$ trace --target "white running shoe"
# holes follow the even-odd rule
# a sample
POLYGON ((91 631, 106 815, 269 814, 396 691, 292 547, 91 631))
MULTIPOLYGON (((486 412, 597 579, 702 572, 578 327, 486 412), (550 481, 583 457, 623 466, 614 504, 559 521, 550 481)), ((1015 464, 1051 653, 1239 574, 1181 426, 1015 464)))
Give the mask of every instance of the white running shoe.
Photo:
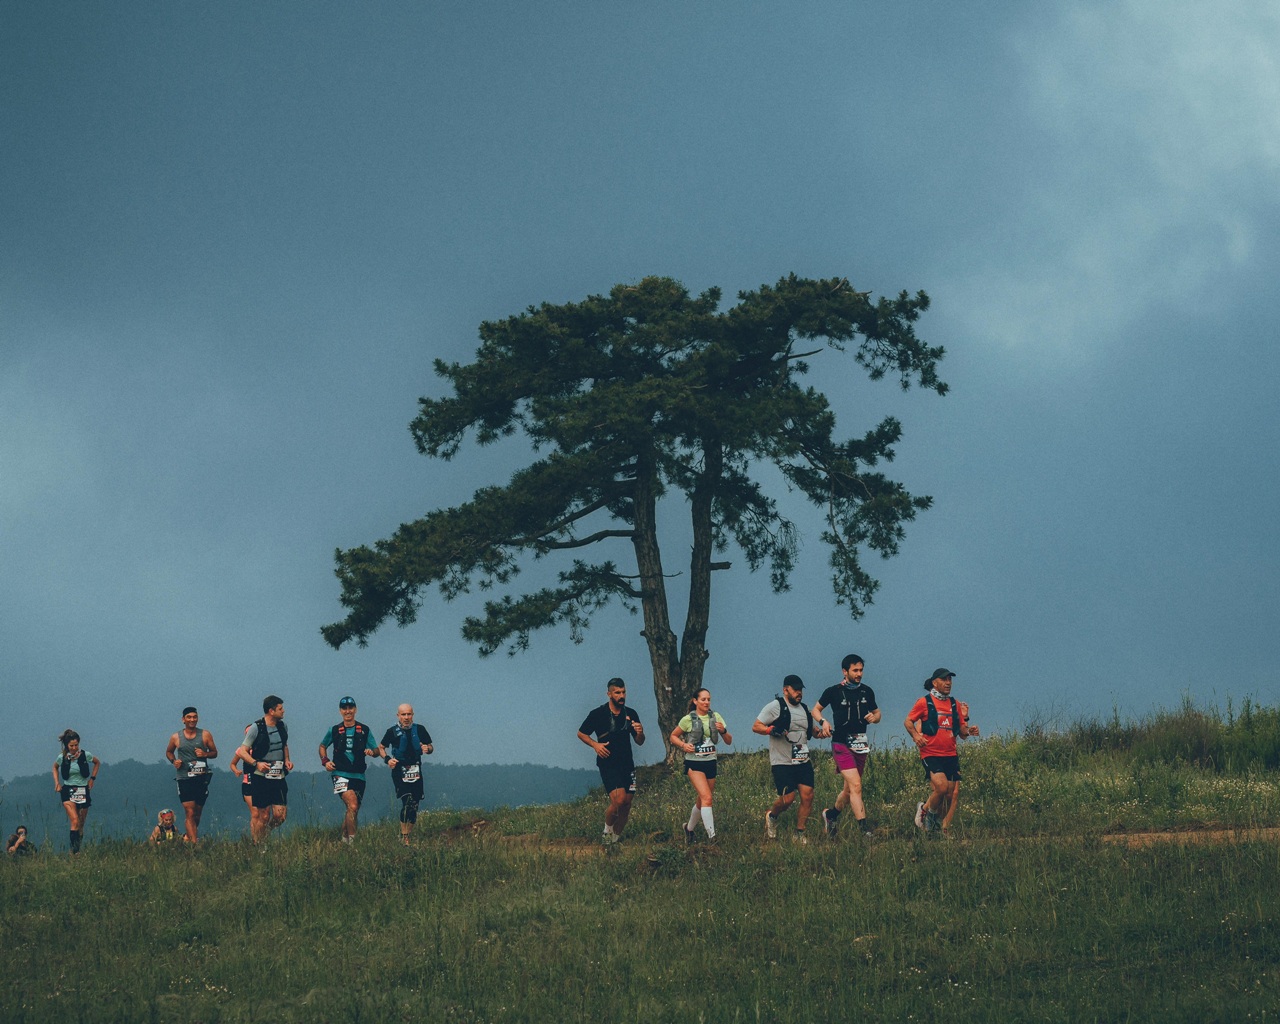
POLYGON ((917 829, 924 829, 924 802, 918 802, 914 818, 914 824, 917 829))
POLYGON ((777 821, 770 812, 766 812, 765 821, 767 839, 777 839, 777 821))

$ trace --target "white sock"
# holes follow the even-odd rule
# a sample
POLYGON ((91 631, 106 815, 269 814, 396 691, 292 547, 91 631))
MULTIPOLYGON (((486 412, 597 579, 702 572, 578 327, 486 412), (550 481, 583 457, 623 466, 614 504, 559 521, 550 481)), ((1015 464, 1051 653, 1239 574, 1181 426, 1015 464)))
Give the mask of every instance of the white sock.
POLYGON ((700 806, 695 802, 687 823, 687 829, 692 832, 702 819, 700 815, 700 806))
POLYGON ((606 823, 604 826, 604 834, 608 835, 609 834, 613 834, 613 829, 610 824, 606 823))
POLYGON ((708 806, 700 808, 701 817, 709 839, 715 837, 715 827, 712 807, 708 806))

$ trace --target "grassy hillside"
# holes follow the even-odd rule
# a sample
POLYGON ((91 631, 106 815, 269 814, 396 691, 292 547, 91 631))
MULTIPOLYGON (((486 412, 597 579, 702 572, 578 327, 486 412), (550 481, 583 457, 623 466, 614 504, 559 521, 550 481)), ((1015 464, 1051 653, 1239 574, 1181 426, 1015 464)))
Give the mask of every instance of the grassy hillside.
MULTIPOLYGON (((985 741, 968 749, 957 842, 926 840, 909 822, 924 781, 910 751, 875 754, 866 782, 876 837, 767 843, 760 821, 770 798, 766 758, 756 754, 725 758, 716 794, 720 843, 686 848, 679 832, 693 794, 681 775, 648 771, 626 841, 605 853, 597 845, 602 799, 489 814, 486 827, 456 813, 431 814, 420 822, 416 847, 400 848, 389 823, 364 830, 353 848, 335 842, 332 830, 300 829, 258 850, 242 842, 159 850, 124 842, 93 845, 77 858, 50 856, 2 865, 0 1020, 10 1021, 523 1021, 1100 1020, 1276 1020, 1280 996, 1280 844, 1269 840, 1131 847, 1103 839, 1120 829, 1250 828, 1280 825, 1280 791, 1267 747, 1280 736, 1275 713, 1250 709, 1257 750, 1248 757, 1143 746, 1155 737, 1217 730, 1233 744, 1244 734, 1239 723, 1185 709, 1139 726, 1095 722, 1097 743, 1068 731, 985 741)), ((828 757, 819 759, 819 804, 836 790, 828 757)))

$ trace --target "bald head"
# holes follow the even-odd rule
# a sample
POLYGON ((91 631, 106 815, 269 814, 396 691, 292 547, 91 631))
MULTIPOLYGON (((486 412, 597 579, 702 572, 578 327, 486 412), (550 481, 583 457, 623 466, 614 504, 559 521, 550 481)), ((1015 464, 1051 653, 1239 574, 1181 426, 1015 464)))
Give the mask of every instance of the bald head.
POLYGON ((397 717, 401 726, 406 728, 413 723, 413 719, 414 711, 412 705, 405 703, 401 703, 397 710, 397 717))

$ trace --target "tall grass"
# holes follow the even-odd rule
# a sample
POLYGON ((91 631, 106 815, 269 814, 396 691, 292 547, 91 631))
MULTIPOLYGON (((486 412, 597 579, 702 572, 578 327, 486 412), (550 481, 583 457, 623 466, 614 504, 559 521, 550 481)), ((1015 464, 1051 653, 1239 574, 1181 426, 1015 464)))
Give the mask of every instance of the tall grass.
MULTIPOLYGON (((909 820, 925 781, 912 751, 874 753, 865 788, 879 834, 793 843, 794 816, 776 844, 763 840, 762 815, 772 797, 767 759, 758 753, 725 758, 716 794, 720 843, 686 848, 679 829, 693 802, 682 774, 646 770, 627 840, 606 852, 594 843, 604 811, 600 795, 556 807, 494 812, 478 830, 465 813, 431 814, 420 820, 415 847, 400 848, 391 822, 363 829, 354 847, 338 844, 333 830, 300 829, 259 849, 242 842, 163 850, 125 842, 92 845, 77 858, 45 857, 0 866, 4 897, 0 920, 0 1020, 10 1021, 605 1021, 964 1020, 968 1021, 1277 1020, 1280 992, 1280 845, 1269 841, 1129 848, 1099 841, 1103 830, 1227 821, 1274 825, 1280 820, 1275 784, 1253 760, 1244 770, 1145 760, 1137 750, 1098 747, 1073 766, 1047 762, 1037 737, 988 740, 965 750, 958 842, 926 841, 909 820)), ((835 771, 820 757, 818 808, 835 794, 835 771)))

